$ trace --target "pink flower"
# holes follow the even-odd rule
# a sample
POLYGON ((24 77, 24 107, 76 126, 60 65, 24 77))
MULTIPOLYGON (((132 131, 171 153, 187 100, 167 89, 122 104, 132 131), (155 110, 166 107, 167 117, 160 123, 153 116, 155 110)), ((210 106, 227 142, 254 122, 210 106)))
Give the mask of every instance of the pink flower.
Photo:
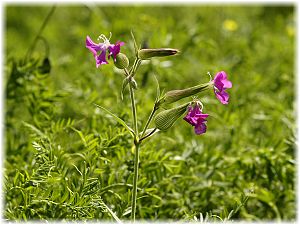
POLYGON ((202 112, 199 106, 200 105, 199 102, 195 102, 197 103, 193 106, 189 106, 188 110, 188 114, 184 117, 185 122, 186 121, 193 126, 194 126, 195 133, 198 135, 205 133, 207 128, 206 125, 206 118, 210 115, 206 114, 202 114, 202 112))
POLYGON ((109 40, 102 34, 103 35, 100 35, 98 39, 101 39, 105 42, 101 43, 95 44, 88 35, 86 38, 86 46, 93 54, 95 58, 96 62, 96 65, 97 69, 100 65, 104 64, 108 64, 107 60, 106 59, 106 52, 109 51, 108 59, 111 56, 113 56, 114 62, 116 59, 117 53, 118 55, 120 51, 120 47, 124 45, 124 42, 117 41, 117 43, 115 44, 110 44, 109 40), (97 53, 101 52, 100 53, 100 54, 97 53))
POLYGON ((232 87, 232 83, 227 79, 227 76, 225 72, 223 71, 219 72, 218 72, 214 78, 213 83, 214 81, 214 91, 216 96, 222 104, 228 104, 229 99, 229 95, 225 90, 232 87))

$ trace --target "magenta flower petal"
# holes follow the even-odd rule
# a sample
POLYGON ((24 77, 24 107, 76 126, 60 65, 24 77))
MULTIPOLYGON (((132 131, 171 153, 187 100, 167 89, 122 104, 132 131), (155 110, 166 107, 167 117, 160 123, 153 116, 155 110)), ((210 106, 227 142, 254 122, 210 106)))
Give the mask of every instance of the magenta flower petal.
POLYGON ((191 124, 193 126, 195 126, 197 124, 197 120, 201 114, 201 111, 199 106, 197 105, 193 106, 195 107, 189 106, 188 113, 184 118, 184 120, 191 124))
POLYGON ((199 118, 204 120, 210 115, 208 114, 203 114, 199 115, 199 118))
POLYGON ((232 88, 232 83, 228 80, 223 80, 223 88, 225 89, 232 88))
POLYGON ((213 81, 214 83, 215 91, 214 89, 215 94, 219 101, 223 104, 228 104, 229 100, 229 95, 226 91, 226 89, 231 88, 232 88, 232 84, 227 78, 227 74, 223 71, 217 73, 213 81))
POLYGON ((95 56, 97 53, 97 52, 102 50, 102 45, 104 44, 95 44, 88 35, 86 38, 86 46, 95 56))
POLYGON ((221 92, 215 91, 216 96, 221 103, 224 104, 228 104, 229 102, 229 94, 227 92, 223 91, 221 92))
POLYGON ((116 60, 117 53, 118 55, 120 52, 120 47, 124 45, 124 42, 122 42, 118 41, 115 45, 113 44, 108 47, 108 48, 110 52, 108 56, 109 59, 111 55, 112 57, 113 55, 113 59, 116 60))
POLYGON ((198 135, 202 134, 206 132, 207 127, 205 123, 201 123, 197 125, 196 125, 194 129, 195 133, 198 135))
POLYGON ((193 106, 189 106, 187 115, 183 118, 186 121, 190 124, 195 127, 195 133, 198 135, 206 132, 206 118, 210 115, 206 114, 202 114, 202 112, 200 108, 198 103, 197 103, 193 106))
POLYGON ((190 113, 191 115, 191 116, 195 117, 200 115, 202 113, 200 108, 198 104, 196 104, 193 109, 192 109, 190 113))
POLYGON ((108 63, 106 59, 106 51, 102 51, 100 55, 95 55, 96 65, 97 69, 100 65, 107 64, 108 64, 108 63))
POLYGON ((223 90, 224 85, 220 79, 215 79, 214 82, 214 86, 219 90, 223 90))
POLYGON ((188 115, 186 115, 183 119, 193 126, 195 126, 197 124, 197 120, 195 118, 188 115))

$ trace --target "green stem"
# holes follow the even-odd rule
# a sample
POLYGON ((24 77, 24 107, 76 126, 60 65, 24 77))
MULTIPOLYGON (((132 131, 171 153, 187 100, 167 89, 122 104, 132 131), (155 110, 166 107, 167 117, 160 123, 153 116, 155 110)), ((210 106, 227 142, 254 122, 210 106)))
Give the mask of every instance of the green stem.
MULTIPOLYGON (((134 171, 133 184, 132 197, 131 214, 131 218, 132 222, 135 222, 136 205, 137 197, 137 185, 138 177, 139 157, 139 146, 141 142, 139 141, 139 137, 137 121, 137 113, 133 87, 130 83, 129 85, 131 103, 133 119, 135 136, 134 139, 135 150, 134 165, 134 171)), ((130 76, 129 79, 134 76, 138 68, 141 63, 137 56, 132 67, 129 72, 125 69, 126 76, 130 76)))
POLYGON ((131 76, 135 76, 134 75, 141 64, 141 61, 143 60, 138 59, 136 64, 135 69, 133 72, 133 75, 131 76))
POLYGON ((138 176, 139 158, 139 143, 136 143, 135 146, 135 151, 134 168, 133 186, 132 195, 131 216, 132 223, 133 222, 135 222, 136 207, 137 193, 137 184, 138 176))
POLYGON ((125 77, 128 77, 130 73, 131 72, 127 72, 129 71, 125 68, 124 69, 125 75, 124 73, 125 77))
POLYGON ((130 94, 132 111, 134 127, 135 134, 134 141, 135 149, 134 168, 133 187, 132 194, 132 198, 131 217, 133 223, 135 220, 136 207, 137 193, 137 185, 138 175, 139 155, 139 145, 138 134, 137 117, 136 106, 135 102, 134 91, 131 85, 129 83, 130 94))
POLYGON ((143 137, 152 119, 157 109, 156 102, 155 104, 150 115, 144 128, 142 133, 141 137, 143 137))
POLYGON ((135 135, 135 142, 139 141, 137 140, 138 138, 138 133, 137 118, 136 106, 135 102, 134 91, 131 85, 129 84, 130 93, 131 103, 133 118, 134 127, 135 135))
POLYGON ((28 58, 29 57, 34 49, 37 42, 39 38, 50 19, 56 8, 56 5, 54 5, 51 9, 50 11, 43 22, 43 23, 38 32, 33 42, 30 46, 28 50, 27 49, 26 58, 28 58))
POLYGON ((131 68, 129 72, 130 75, 133 74, 134 71, 138 60, 138 58, 135 58, 135 60, 132 67, 131 68))
POLYGON ((108 191, 114 188, 118 188, 123 187, 132 188, 132 185, 130 184, 120 183, 116 183, 118 184, 113 184, 105 187, 101 189, 100 193, 98 194, 101 195, 102 195, 108 191))
POLYGON ((154 132, 158 129, 156 128, 154 128, 151 132, 143 137, 139 140, 140 142, 140 143, 144 140, 149 137, 154 133, 156 133, 154 132))
POLYGON ((137 70, 141 63, 141 60, 138 58, 136 58, 132 67, 129 72, 129 74, 133 77, 135 74, 137 70))

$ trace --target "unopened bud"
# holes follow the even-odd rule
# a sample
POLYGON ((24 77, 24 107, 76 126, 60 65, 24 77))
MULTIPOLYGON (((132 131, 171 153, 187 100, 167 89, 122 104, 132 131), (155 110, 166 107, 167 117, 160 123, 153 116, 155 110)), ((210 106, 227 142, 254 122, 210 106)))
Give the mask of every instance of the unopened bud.
POLYGON ((155 122, 156 128, 160 129, 161 130, 165 130, 169 129, 184 112, 186 112, 187 106, 191 103, 187 103, 185 104, 172 109, 161 111, 163 112, 158 113, 154 120, 155 122))
POLYGON ((169 104, 177 101, 183 98, 185 98, 199 93, 208 89, 213 88, 213 82, 209 82, 209 83, 202 84, 192 87, 184 89, 178 90, 173 90, 168 92, 159 100, 159 104, 169 104))
POLYGON ((154 57, 161 57, 174 55, 180 52, 178 51, 180 50, 169 48, 158 48, 156 49, 140 49, 138 52, 138 57, 143 60, 148 59, 154 57))
POLYGON ((115 66, 120 69, 123 69, 128 67, 129 65, 129 60, 125 54, 121 53, 120 53, 118 54, 117 54, 115 62, 115 66))

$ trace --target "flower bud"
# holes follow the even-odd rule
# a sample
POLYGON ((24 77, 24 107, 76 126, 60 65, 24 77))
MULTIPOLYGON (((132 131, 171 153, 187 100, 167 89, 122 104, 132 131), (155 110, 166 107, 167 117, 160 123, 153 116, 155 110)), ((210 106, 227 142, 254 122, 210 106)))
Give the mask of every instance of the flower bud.
POLYGON ((166 130, 170 128, 181 115, 185 112, 186 112, 187 106, 191 103, 187 103, 185 104, 172 109, 161 111, 163 112, 158 113, 154 120, 156 127, 157 128, 161 130, 166 130))
POLYGON ((138 57, 143 60, 148 59, 154 57, 161 57, 173 55, 177 54, 179 51, 180 50, 169 48, 158 48, 156 49, 140 49, 138 52, 138 57))
POLYGON ((203 84, 202 84, 192 87, 180 90, 173 90, 168 92, 159 100, 159 104, 169 104, 177 101, 183 98, 185 98, 199 93, 208 89, 213 88, 213 83, 211 82, 203 84))
POLYGON ((120 69, 123 69, 128 67, 129 65, 129 60, 125 54, 121 53, 120 53, 118 54, 117 54, 115 62, 115 66, 120 69))

